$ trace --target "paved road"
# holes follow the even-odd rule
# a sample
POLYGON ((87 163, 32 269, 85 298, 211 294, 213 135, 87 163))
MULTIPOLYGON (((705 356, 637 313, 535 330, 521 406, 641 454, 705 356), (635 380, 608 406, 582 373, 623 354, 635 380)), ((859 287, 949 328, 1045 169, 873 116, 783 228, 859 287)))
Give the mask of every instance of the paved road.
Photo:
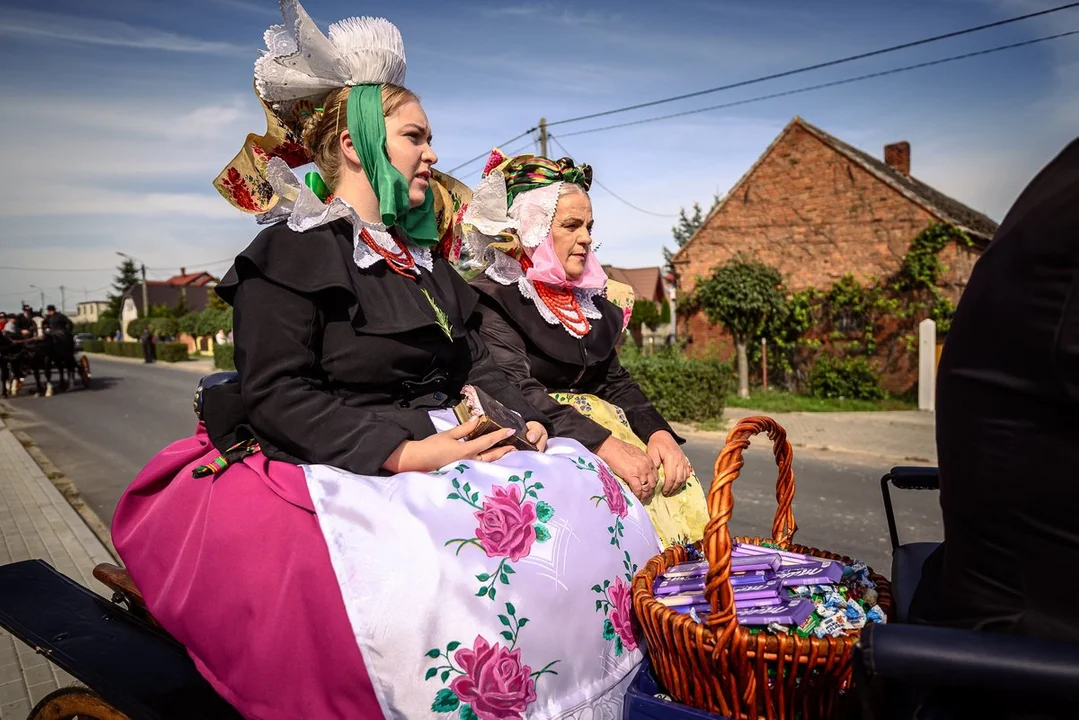
MULTIPOLYGON (((91 391, 77 390, 47 398, 22 396, 10 402, 12 428, 26 430, 46 454, 77 485, 89 505, 109 524, 119 495, 150 457, 168 444, 193 432, 194 424, 191 402, 199 374, 159 364, 149 367, 92 356, 95 385, 91 391)), ((800 529, 796 539, 805 544, 858 556, 886 574, 890 563, 889 547, 878 478, 888 466, 905 462, 900 457, 892 460, 796 449, 794 466, 797 490, 794 507, 800 529)), ((734 487, 735 506, 731 526, 733 535, 769 534, 775 507, 775 468, 766 437, 759 436, 746 454, 746 464, 734 487)), ((901 540, 940 540, 941 534, 936 492, 902 493, 897 503, 901 540)), ((707 483, 720 448, 711 437, 698 435, 689 439, 686 452, 707 483)))

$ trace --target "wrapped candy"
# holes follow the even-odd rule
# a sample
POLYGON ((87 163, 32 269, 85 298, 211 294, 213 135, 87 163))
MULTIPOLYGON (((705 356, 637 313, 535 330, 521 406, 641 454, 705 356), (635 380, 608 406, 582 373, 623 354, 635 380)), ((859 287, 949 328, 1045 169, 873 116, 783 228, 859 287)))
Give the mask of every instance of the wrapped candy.
POLYGON ((866 611, 866 617, 870 622, 879 623, 886 623, 886 617, 881 609, 878 605, 873 605, 870 609, 866 611))

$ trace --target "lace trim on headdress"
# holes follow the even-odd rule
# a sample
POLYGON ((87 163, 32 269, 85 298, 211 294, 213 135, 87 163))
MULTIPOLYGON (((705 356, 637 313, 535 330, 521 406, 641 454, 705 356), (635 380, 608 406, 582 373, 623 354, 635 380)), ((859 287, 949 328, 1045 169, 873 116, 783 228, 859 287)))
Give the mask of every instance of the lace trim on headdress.
POLYGON ((528 229, 519 235, 522 245, 528 248, 538 247, 550 233, 559 198, 562 182, 556 182, 544 187, 522 193, 515 198, 508 211, 508 217, 515 221, 518 230, 523 227, 528 229))
MULTIPOLYGON (((379 247, 391 253, 399 252, 399 246, 384 224, 365 222, 346 201, 336 197, 329 203, 323 203, 306 185, 302 184, 285 162, 278 158, 272 158, 267 165, 266 177, 279 199, 274 208, 258 217, 258 222, 263 224, 286 220, 289 228, 297 232, 304 232, 340 219, 348 219, 353 227, 354 263, 363 270, 369 268, 386 259, 368 245, 360 236, 362 229, 366 228, 369 235, 379 247)), ((406 246, 418 266, 433 272, 433 256, 430 248, 424 248, 407 239, 406 246)))

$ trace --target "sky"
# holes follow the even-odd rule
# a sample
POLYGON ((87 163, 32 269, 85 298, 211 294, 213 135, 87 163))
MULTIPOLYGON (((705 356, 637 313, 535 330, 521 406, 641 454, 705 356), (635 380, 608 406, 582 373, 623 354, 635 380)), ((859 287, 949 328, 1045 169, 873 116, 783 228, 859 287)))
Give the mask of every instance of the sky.
MULTIPOLYGON (((909 141, 913 175, 999 221, 1030 178, 1079 133, 1079 36, 839 86, 659 121, 587 133, 590 129, 742 100, 1079 29, 1079 8, 864 60, 722 92, 579 122, 557 121, 759 77, 1065 4, 1062 0, 818 0, 697 0, 377 1, 307 0, 303 5, 324 30, 333 22, 352 15, 384 15, 401 29, 408 61, 406 84, 420 95, 432 124, 440 169, 448 170, 537 125, 542 116, 552 123, 550 153, 593 165, 595 232, 601 261, 623 267, 660 265, 680 209, 727 192, 795 114, 878 158, 888 142, 909 141)), ((77 301, 104 299, 122 251, 146 264, 149 279, 164 279, 184 268, 221 275, 260 229, 252 217, 232 208, 210 184, 251 132, 264 132, 265 123, 252 87, 252 68, 267 27, 281 20, 275 0, 99 0, 0 0, 0 158, 0 309, 14 309, 22 300, 61 304, 73 311, 77 301)), ((453 173, 471 186, 478 182, 481 160, 453 173)), ((502 146, 503 150, 539 152, 533 135, 502 146)))

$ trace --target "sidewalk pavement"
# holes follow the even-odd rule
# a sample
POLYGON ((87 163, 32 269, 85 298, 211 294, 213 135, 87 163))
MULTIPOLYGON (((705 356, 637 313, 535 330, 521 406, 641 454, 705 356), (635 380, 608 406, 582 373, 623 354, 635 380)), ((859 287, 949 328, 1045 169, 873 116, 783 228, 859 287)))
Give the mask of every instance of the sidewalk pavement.
MULTIPOLYGON (((93 567, 100 562, 116 562, 35 462, 0 418, 0 564, 38 558, 45 560, 64 574, 107 597, 108 590, 91 576, 93 567)), ((24 720, 34 704, 53 690, 76 683, 73 677, 53 665, 4 630, 0 629, 0 720, 24 720)))
POLYGON ((935 465, 937 461, 935 431, 935 417, 933 413, 916 411, 819 413, 812 412, 773 413, 737 408, 727 408, 724 413, 728 430, 721 433, 687 430, 694 435, 713 435, 721 442, 737 421, 744 417, 764 415, 772 418, 786 430, 788 439, 795 448, 846 453, 883 459, 893 464, 935 465))
MULTIPOLYGON (((213 358, 203 357, 197 357, 186 361, 174 362, 166 362, 159 360, 154 363, 153 366, 198 373, 202 376, 218 372, 214 366, 213 358)), ((88 353, 93 371, 93 363, 98 359, 111 362, 118 362, 130 364, 145 364, 142 359, 98 353, 88 353)))

